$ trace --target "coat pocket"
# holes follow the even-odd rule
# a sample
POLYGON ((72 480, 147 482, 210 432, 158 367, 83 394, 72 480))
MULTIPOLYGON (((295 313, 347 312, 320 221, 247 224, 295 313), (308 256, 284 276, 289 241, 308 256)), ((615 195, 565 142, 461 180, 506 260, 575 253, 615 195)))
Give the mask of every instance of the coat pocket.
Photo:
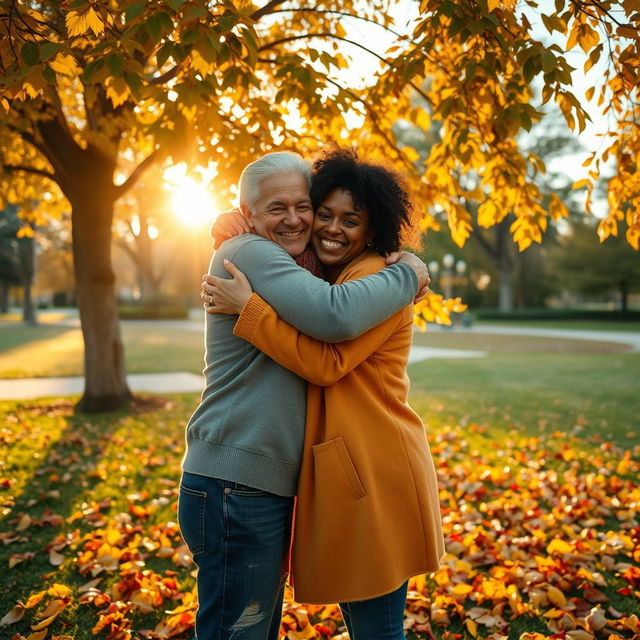
POLYGON ((316 475, 322 478, 335 478, 336 484, 331 483, 334 489, 339 490, 340 485, 346 486, 350 496, 356 500, 365 496, 366 492, 350 456, 345 442, 342 437, 337 437, 312 447, 314 458, 316 475), (339 478, 343 479, 344 483, 339 483, 339 478))

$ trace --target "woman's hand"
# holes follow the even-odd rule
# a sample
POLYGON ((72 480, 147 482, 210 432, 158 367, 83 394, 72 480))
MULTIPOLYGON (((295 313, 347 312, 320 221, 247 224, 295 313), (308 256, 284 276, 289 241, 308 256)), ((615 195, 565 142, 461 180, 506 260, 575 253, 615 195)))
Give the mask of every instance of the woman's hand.
POLYGON ((225 240, 244 233, 250 233, 252 230, 248 222, 239 209, 235 209, 218 215, 210 231, 210 235, 214 240, 214 248, 218 248, 225 240))
POLYGON ((418 278, 419 284, 419 290, 413 302, 415 304, 423 300, 430 291, 429 287, 431 279, 426 264, 420 258, 409 252, 401 251, 389 254, 386 258, 386 264, 389 265, 399 262, 404 262, 413 268, 418 278))
POLYGON ((219 313, 235 315, 239 315, 253 292, 251 285, 245 275, 230 262, 226 258, 223 262, 225 269, 231 274, 232 279, 221 278, 207 274, 203 275, 202 291, 200 295, 204 302, 203 306, 208 313, 219 313))

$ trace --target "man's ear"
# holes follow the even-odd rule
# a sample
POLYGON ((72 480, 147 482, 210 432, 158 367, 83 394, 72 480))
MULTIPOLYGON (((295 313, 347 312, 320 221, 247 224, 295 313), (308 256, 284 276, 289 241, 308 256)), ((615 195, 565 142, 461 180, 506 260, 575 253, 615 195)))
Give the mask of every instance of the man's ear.
POLYGON ((253 216, 252 211, 246 203, 240 203, 239 208, 241 213, 251 228, 254 229, 253 216))

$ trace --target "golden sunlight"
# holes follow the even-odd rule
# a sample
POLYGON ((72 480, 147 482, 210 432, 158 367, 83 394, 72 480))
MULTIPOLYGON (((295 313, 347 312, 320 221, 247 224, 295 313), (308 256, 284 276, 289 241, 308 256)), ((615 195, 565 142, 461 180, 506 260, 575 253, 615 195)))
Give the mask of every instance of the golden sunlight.
POLYGON ((209 182, 206 178, 211 176, 203 176, 201 181, 191 175, 187 175, 186 165, 180 164, 169 168, 164 173, 165 189, 170 192, 171 208, 174 214, 185 226, 196 227, 205 226, 211 224, 220 212, 219 206, 207 186, 209 182))

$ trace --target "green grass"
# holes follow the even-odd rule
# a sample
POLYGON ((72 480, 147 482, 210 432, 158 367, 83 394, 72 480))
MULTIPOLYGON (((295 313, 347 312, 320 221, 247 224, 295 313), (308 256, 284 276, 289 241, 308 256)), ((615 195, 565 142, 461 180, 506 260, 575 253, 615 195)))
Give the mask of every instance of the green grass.
POLYGON ((414 364, 409 367, 414 406, 431 423, 437 426, 446 423, 467 425, 473 422, 503 429, 512 424, 519 425, 532 435, 548 434, 555 430, 618 442, 622 446, 629 446, 640 441, 640 394, 637 387, 640 376, 640 354, 542 354, 529 353, 525 355, 498 354, 483 358, 458 360, 436 359, 414 364))
MULTIPOLYGON (((45 377, 83 375, 83 349, 81 329, 72 327, 42 325, 35 327, 5 327, 0 333, 0 378, 45 377)), ((177 370, 201 373, 204 367, 203 354, 203 338, 201 333, 163 323, 130 322, 122 324, 122 329, 128 373, 143 373, 166 372, 170 363, 171 370, 177 370)))
POLYGON ((619 321, 583 320, 578 319, 570 320, 523 320, 519 321, 513 320, 497 320, 477 320, 473 323, 477 326, 490 325, 494 326, 527 327, 554 329, 587 330, 590 331, 619 331, 640 332, 640 322, 634 321, 625 322, 619 321))
MULTIPOLYGON (((54 325, 28 326, 5 326, 0 333, 0 378, 14 378, 83 375, 83 355, 82 336, 79 328, 54 325)), ((122 322, 122 329, 128 373, 143 373, 166 372, 168 362, 173 370, 201 373, 203 368, 203 338, 201 332, 187 329, 181 322, 122 322)), ((415 333, 415 344, 445 348, 484 350, 494 353, 605 353, 625 352, 630 348, 620 343, 522 336, 490 335, 433 329, 423 334, 415 333)))

